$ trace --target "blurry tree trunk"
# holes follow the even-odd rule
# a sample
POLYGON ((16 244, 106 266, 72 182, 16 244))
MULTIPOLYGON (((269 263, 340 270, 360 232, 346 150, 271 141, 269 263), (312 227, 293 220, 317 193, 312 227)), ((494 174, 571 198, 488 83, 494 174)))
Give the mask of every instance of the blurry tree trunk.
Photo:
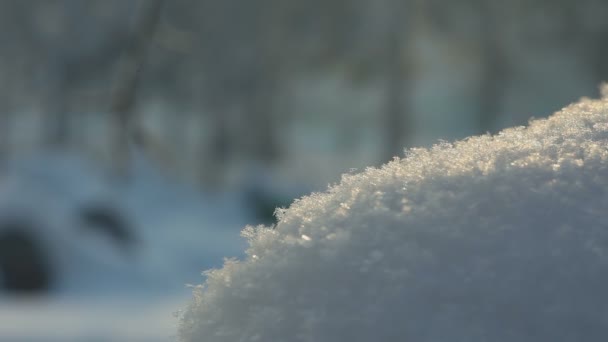
POLYGON ((220 108, 217 107, 213 108, 213 126, 211 144, 211 161, 215 164, 225 164, 229 158, 229 156, 232 152, 232 148, 230 138, 230 130, 229 117, 230 115, 228 106, 223 106, 220 108))
POLYGON ((3 103, 0 103, 0 108, 3 110, 0 114, 0 175, 3 175, 6 171, 6 167, 7 161, 10 156, 10 136, 9 136, 11 121, 12 123, 13 114, 10 112, 11 110, 9 99, 4 94, 0 96, 0 100, 3 103))
MULTIPOLYGON (((71 117, 70 112, 70 92, 73 88, 74 78, 70 74, 73 61, 70 55, 60 46, 48 46, 45 58, 48 63, 49 75, 46 94, 45 108, 47 117, 46 128, 47 132, 46 143, 52 147, 65 148, 70 142, 70 121, 71 117)), ((83 13, 86 6, 85 2, 75 2, 69 5, 64 4, 62 9, 67 13, 68 22, 74 18, 82 18, 83 13)), ((75 19, 76 24, 72 29, 83 29, 87 23, 82 19, 75 19)), ((98 65, 93 65, 80 61, 85 65, 87 69, 96 69, 98 65)), ((29 36, 36 37, 36 34, 32 32, 29 36)))
POLYGON ((70 128, 69 97, 70 85, 66 76, 67 69, 65 64, 60 57, 54 56, 49 59, 53 61, 50 66, 51 72, 49 83, 46 93, 46 99, 44 104, 46 113, 46 143, 51 147, 65 148, 69 143, 70 137, 70 128))
POLYGON ((0 83, 0 175, 3 175, 6 171, 7 162, 11 154, 10 148, 11 148, 10 134, 12 121, 15 115, 13 112, 14 108, 14 102, 13 98, 15 93, 13 87, 15 83, 15 72, 6 73, 4 82, 0 83))
MULTIPOLYGON (((208 138, 201 139, 200 153, 198 170, 201 184, 207 190, 220 190, 225 180, 227 165, 233 157, 235 150, 235 143, 232 138, 234 129, 232 119, 239 104, 234 99, 233 75, 238 66, 234 63, 233 59, 236 54, 227 53, 235 39, 231 39, 233 34, 233 30, 227 30, 223 25, 226 11, 225 6, 229 6, 231 2, 207 1, 202 1, 197 3, 200 10, 209 18, 200 22, 196 30, 198 43, 194 45, 195 59, 200 61, 200 65, 211 65, 215 67, 197 72, 198 89, 199 95, 195 100, 201 116, 206 116, 200 122, 204 127, 199 128, 203 132, 208 131, 208 138)), ((244 20, 234 20, 240 24, 244 20)), ((235 23, 230 29, 237 27, 235 23)), ((195 66, 191 68, 198 70, 195 66)))
MULTIPOLYGON (((575 51, 583 51, 585 61, 591 76, 591 79, 595 86, 608 82, 608 25, 589 24, 584 12, 583 8, 579 2, 560 2, 559 10, 561 27, 557 39, 563 49, 571 49, 575 51)), ((587 6, 592 5, 593 1, 588 4, 582 2, 587 6)), ((597 11, 601 11, 601 9, 596 8, 597 11)))
POLYGON ((202 121, 211 127, 210 134, 210 139, 204 147, 199 149, 205 154, 199 158, 200 182, 207 190, 219 190, 225 181, 224 177, 230 160, 233 156, 234 150, 234 145, 231 139, 230 117, 232 116, 231 110, 235 110, 228 105, 215 105, 207 103, 201 105, 202 109, 206 105, 209 111, 209 120, 202 121))
POLYGON ((405 141, 405 138, 409 135, 405 127, 409 130, 411 126, 407 116, 404 98, 406 90, 406 78, 408 77, 406 68, 409 61, 405 60, 404 52, 405 48, 404 44, 407 37, 407 30, 410 29, 408 20, 410 16, 405 5, 407 3, 402 0, 386 0, 388 12, 386 14, 388 22, 386 36, 386 44, 384 56, 386 86, 385 119, 384 117, 385 145, 386 150, 382 163, 393 158, 393 157, 402 155, 405 141))
POLYGON ((253 23, 258 34, 255 48, 256 54, 252 72, 252 86, 246 97, 245 103, 249 126, 243 128, 250 131, 251 156, 256 160, 266 163, 271 163, 279 159, 279 145, 277 127, 277 121, 275 117, 275 97, 278 91, 278 84, 282 66, 281 51, 284 47, 280 43, 280 25, 276 24, 280 21, 280 5, 271 0, 263 2, 267 6, 258 6, 253 23))
POLYGON ((138 84, 140 79, 140 73, 144 63, 148 45, 152 39, 159 21, 164 0, 140 0, 137 18, 131 37, 131 41, 125 51, 120 63, 114 90, 111 101, 110 112, 114 128, 113 166, 117 175, 123 177, 128 174, 129 156, 129 134, 130 122, 133 112, 138 84))
POLYGON ((608 30, 604 29, 604 30, 595 34, 591 34, 592 39, 588 39, 589 43, 591 61, 590 65, 593 79, 596 84, 604 83, 608 83, 608 30))
POLYGON ((274 98, 277 91, 274 77, 272 70, 268 70, 269 74, 261 75, 256 83, 258 85, 246 97, 245 104, 249 123, 248 127, 242 127, 246 130, 250 130, 249 138, 251 158, 264 163, 271 163, 279 159, 279 146, 277 132, 277 124, 275 116, 275 107, 274 98))
POLYGON ((480 11, 480 30, 481 38, 480 42, 481 64, 478 98, 479 99, 478 118, 478 123, 481 133, 494 133, 497 129, 496 125, 501 109, 500 101, 504 90, 507 79, 508 65, 505 54, 501 45, 500 29, 497 20, 496 11, 493 0, 479 1, 480 11))

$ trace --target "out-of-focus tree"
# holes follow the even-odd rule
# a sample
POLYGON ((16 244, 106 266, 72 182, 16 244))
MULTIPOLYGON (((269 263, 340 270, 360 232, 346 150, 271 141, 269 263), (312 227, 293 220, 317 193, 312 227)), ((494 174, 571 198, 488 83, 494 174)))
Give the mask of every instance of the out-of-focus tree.
MULTIPOLYGON (((600 0, 523 1, 467 0, 456 3, 443 0, 330 0, 326 1, 270 0, 175 0, 166 2, 154 28, 142 35, 133 34, 138 11, 135 0, 0 1, 0 26, 3 91, 0 107, 5 113, 31 107, 44 113, 44 142, 59 146, 73 145, 77 120, 82 121, 94 115, 79 116, 80 112, 97 112, 113 125, 112 152, 116 166, 126 163, 127 142, 141 118, 150 118, 146 111, 155 102, 167 112, 162 118, 164 133, 154 137, 142 135, 135 137, 150 148, 163 151, 167 163, 189 158, 183 167, 197 163, 205 183, 221 183, 227 171, 253 163, 270 165, 283 162, 292 139, 283 129, 301 110, 292 107, 291 91, 304 79, 340 80, 343 87, 372 90, 376 117, 372 128, 355 121, 349 123, 350 141, 357 141, 364 130, 381 132, 380 160, 400 154, 403 147, 412 143, 414 119, 424 116, 417 86, 444 89, 429 78, 453 77, 444 65, 438 72, 437 63, 465 65, 471 72, 458 96, 467 96, 467 111, 477 111, 474 121, 479 133, 496 131, 513 103, 513 88, 522 79, 533 79, 538 68, 531 66, 534 60, 563 50, 587 74, 591 87, 608 78, 608 45, 607 2, 600 0), (186 131, 194 124, 201 126, 196 141, 200 151, 183 158, 186 131), (144 65, 146 73, 136 72, 144 65), (130 117, 136 111, 139 119, 130 117)), ((356 144, 345 143, 340 153, 354 152, 356 144)), ((142 2, 154 8, 155 0, 142 2)), ((324 115, 333 116, 334 107, 324 115)), ((533 113, 524 111, 520 119, 533 113)))
MULTIPOLYGON (((600 0, 586 0, 582 1, 563 1, 559 8, 557 21, 562 24, 560 28, 559 36, 562 43, 585 54, 584 59, 589 67, 590 77, 595 84, 608 81, 608 22, 606 19, 608 15, 608 2, 600 0)), ((544 5, 549 6, 549 2, 544 5)))
POLYGON ((130 130, 136 93, 139 85, 141 70, 145 62, 148 45, 152 40, 160 18, 164 0, 140 0, 135 23, 130 35, 129 43, 123 53, 120 66, 118 70, 110 106, 110 113, 114 128, 113 150, 115 171, 120 175, 124 176, 128 175, 130 130))
POLYGON ((195 51, 201 63, 207 67, 202 69, 202 98, 211 115, 206 122, 211 124, 211 138, 207 154, 205 171, 212 170, 211 177, 215 178, 221 173, 226 164, 237 156, 253 159, 259 158, 270 162, 276 157, 279 149, 276 136, 274 114, 274 100, 281 61, 278 57, 273 35, 275 15, 276 10, 264 5, 263 1, 242 1, 228 0, 223 2, 211 1, 200 1, 196 7, 202 18, 198 18, 199 24, 196 28, 199 40, 195 51))
POLYGON ((54 145, 67 145, 70 139, 70 123, 74 109, 71 105, 78 99, 81 88, 90 88, 92 84, 103 82, 104 76, 116 60, 117 54, 122 50, 125 43, 125 19, 128 15, 129 1, 84 2, 71 0, 53 1, 54 2, 33 0, 26 3, 15 1, 2 2, 3 8, 13 19, 7 22, 11 29, 7 31, 18 36, 7 37, 7 41, 12 43, 19 56, 18 60, 21 65, 19 79, 24 79, 26 88, 21 90, 18 96, 22 97, 27 94, 27 102, 39 104, 44 111, 45 142, 54 145), (112 18, 102 15, 109 9, 118 11, 112 18), (105 7, 105 11, 98 11, 100 6, 105 7))
POLYGON ((479 27, 480 39, 479 43, 480 49, 480 76, 478 98, 479 103, 478 112, 478 118, 479 132, 484 133, 488 132, 493 133, 497 130, 496 122, 501 110, 501 101, 508 79, 509 69, 508 60, 505 52, 504 35, 502 31, 502 26, 499 24, 502 2, 493 0, 481 0, 476 3, 478 7, 479 27))
POLYGON ((505 31, 509 29, 503 20, 513 20, 513 18, 503 18, 509 14, 504 10, 510 7, 516 7, 515 2, 506 4, 492 0, 476 0, 462 1, 452 6, 441 0, 428 0, 430 22, 435 32, 451 41, 461 42, 457 45, 469 45, 475 48, 476 54, 478 80, 475 93, 477 105, 475 116, 476 129, 478 133, 494 132, 498 129, 497 121, 502 109, 502 99, 509 80, 510 66, 507 51, 510 47, 507 35, 505 31))
POLYGON ((386 149, 384 162, 402 154, 407 135, 405 129, 411 130, 411 121, 405 116, 408 115, 405 104, 406 86, 406 81, 408 77, 407 62, 405 54, 406 50, 406 43, 413 28, 412 22, 415 15, 421 13, 414 13, 418 8, 416 1, 407 2, 402 0, 385 0, 385 5, 387 24, 385 36, 386 44, 382 63, 385 67, 386 87, 386 104, 384 122, 386 142, 386 149))
POLYGON ((204 169, 210 169, 228 162, 235 157, 271 163, 281 158, 281 143, 278 135, 280 118, 290 113, 277 113, 277 103, 285 80, 313 67, 326 67, 340 59, 356 39, 352 25, 353 4, 343 0, 336 0, 323 4, 293 1, 262 0, 250 1, 226 0, 221 2, 214 1, 182 2, 173 5, 189 3, 189 9, 198 13, 193 29, 198 40, 194 52, 203 67, 201 80, 203 84, 201 97, 210 113, 211 138, 205 162, 209 164, 204 169))

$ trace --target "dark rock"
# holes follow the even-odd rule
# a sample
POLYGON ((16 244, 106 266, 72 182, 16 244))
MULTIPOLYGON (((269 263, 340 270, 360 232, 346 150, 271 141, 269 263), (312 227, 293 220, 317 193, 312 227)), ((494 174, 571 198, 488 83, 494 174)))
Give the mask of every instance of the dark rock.
POLYGON ((0 225, 0 286, 6 290, 13 292, 45 292, 49 290, 52 280, 52 273, 45 250, 39 240, 29 232, 26 224, 20 223, 12 223, 8 224, 0 225))
POLYGON ((108 236, 120 246, 126 250, 130 250, 136 242, 136 238, 132 228, 125 216, 113 207, 101 204, 97 204, 84 207, 80 209, 79 214, 81 221, 81 229, 88 229, 108 236))

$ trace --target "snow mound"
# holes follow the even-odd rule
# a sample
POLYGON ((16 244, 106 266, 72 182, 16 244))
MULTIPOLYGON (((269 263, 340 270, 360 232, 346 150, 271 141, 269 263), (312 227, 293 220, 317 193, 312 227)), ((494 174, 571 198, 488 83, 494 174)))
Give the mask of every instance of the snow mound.
POLYGON ((494 136, 473 137, 453 143, 441 143, 429 149, 409 149, 404 159, 397 159, 378 169, 371 168, 359 174, 346 174, 338 185, 296 201, 287 209, 277 211, 279 221, 276 227, 248 227, 242 232, 249 242, 246 260, 227 260, 223 269, 208 271, 206 283, 195 289, 193 301, 182 314, 177 337, 183 342, 256 341, 272 342, 435 341, 604 341, 608 332, 608 99, 596 100, 584 99, 547 119, 532 121, 528 127, 510 128, 494 136))

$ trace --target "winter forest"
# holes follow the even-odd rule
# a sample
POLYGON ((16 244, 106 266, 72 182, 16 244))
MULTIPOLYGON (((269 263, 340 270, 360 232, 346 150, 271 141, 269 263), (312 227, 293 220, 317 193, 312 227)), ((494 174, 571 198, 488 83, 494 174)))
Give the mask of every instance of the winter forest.
POLYGON ((601 0, 461 0, 24 0, 0 0, 0 337, 0 341, 411 341, 542 341, 600 340, 608 335, 607 308, 593 301, 606 279, 595 277, 606 264, 601 203, 605 203, 608 103, 599 90, 608 77, 608 2, 601 0), (575 304, 552 300, 571 296, 575 304))

